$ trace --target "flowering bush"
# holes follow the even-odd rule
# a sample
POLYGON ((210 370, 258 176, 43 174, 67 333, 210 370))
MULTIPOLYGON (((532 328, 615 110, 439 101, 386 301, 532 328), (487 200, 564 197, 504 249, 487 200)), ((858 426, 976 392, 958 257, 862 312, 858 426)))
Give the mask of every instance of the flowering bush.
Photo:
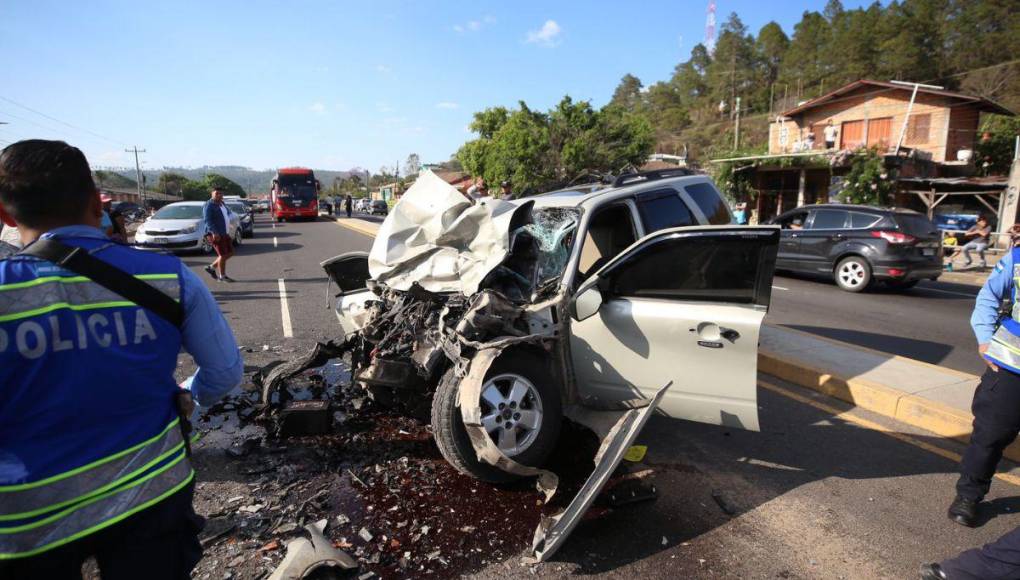
POLYGON ((867 205, 881 205, 886 203, 891 197, 895 190, 895 179, 886 168, 882 158, 874 148, 862 149, 856 151, 850 162, 850 172, 845 176, 844 185, 840 195, 844 202, 849 203, 867 205))

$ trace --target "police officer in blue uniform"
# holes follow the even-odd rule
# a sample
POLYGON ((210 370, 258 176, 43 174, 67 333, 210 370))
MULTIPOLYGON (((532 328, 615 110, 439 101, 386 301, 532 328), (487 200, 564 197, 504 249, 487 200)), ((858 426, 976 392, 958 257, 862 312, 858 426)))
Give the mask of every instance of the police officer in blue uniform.
POLYGON ((0 220, 18 228, 25 247, 19 254, 0 260, 0 578, 81 578, 81 562, 94 555, 104 580, 127 578, 186 579, 202 555, 197 536, 203 522, 192 509, 193 477, 179 404, 181 390, 173 378, 180 350, 189 351, 200 368, 190 382, 191 396, 202 406, 210 405, 240 383, 244 367, 232 333, 206 286, 174 256, 141 252, 108 240, 100 229, 102 206, 84 154, 60 141, 26 140, 11 145, 0 152, 0 220), (177 309, 176 318, 124 297, 140 295, 80 274, 83 261, 137 286, 177 309), (68 259, 56 263, 32 255, 45 247, 69 248, 68 259))
MULTIPOLYGON (((978 521, 978 505, 989 490, 992 478, 1005 448, 1015 440, 1020 430, 1020 303, 1017 299, 1020 286, 1020 252, 1014 236, 1012 250, 1000 260, 978 295, 971 322, 978 344, 978 349, 988 366, 976 390, 972 405, 974 420, 971 438, 961 463, 956 497, 948 511, 949 519, 972 528, 978 521)), ((923 564, 920 574, 922 580, 983 580, 1020 578, 1020 527, 979 549, 973 549, 939 563, 923 564)))
POLYGON ((1014 247, 996 266, 979 293, 971 319, 971 324, 978 343, 978 349, 988 366, 975 392, 972 407, 974 418, 972 434, 961 463, 956 497, 948 511, 949 519, 971 528, 976 525, 978 518, 977 507, 989 490, 993 475, 1005 448, 1015 440, 1020 430, 1020 303, 1017 299, 1020 275, 1020 249, 1014 247))

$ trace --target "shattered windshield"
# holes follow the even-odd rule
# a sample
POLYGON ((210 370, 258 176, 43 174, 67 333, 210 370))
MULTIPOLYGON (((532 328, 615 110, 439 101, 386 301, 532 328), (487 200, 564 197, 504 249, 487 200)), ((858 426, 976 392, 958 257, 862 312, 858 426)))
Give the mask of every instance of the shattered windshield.
POLYGON ((540 285, 561 276, 571 253, 581 213, 577 208, 556 208, 535 209, 532 214, 533 223, 523 227, 536 241, 538 247, 537 280, 540 285))

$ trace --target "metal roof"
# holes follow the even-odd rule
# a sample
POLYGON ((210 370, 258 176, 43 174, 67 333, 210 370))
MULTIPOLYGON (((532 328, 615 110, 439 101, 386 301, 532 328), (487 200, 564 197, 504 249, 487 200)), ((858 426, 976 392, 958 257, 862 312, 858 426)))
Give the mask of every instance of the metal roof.
MULTIPOLYGON (((862 79, 848 84, 822 96, 810 100, 779 114, 784 117, 794 116, 812 108, 826 104, 837 97, 865 86, 871 86, 882 89, 879 93, 891 90, 911 92, 912 88, 908 86, 887 82, 862 79)), ((918 93, 930 94, 960 100, 967 104, 976 104, 981 111, 1011 116, 1015 116, 1014 112, 995 102, 982 97, 942 90, 919 87, 918 93)))

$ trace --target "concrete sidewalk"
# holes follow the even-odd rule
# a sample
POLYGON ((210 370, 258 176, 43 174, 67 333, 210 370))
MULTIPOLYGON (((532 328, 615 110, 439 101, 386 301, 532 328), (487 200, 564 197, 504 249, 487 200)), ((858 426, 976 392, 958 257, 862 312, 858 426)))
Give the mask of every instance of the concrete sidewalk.
POLYGON ((978 287, 983 286, 991 272, 991 268, 985 269, 975 268, 971 270, 964 270, 944 271, 940 276, 938 281, 943 282, 967 285, 978 287))
POLYGON ((335 217, 334 219, 337 225, 350 229, 373 238, 380 227, 380 222, 375 222, 358 218, 349 218, 335 217))
MULTIPOLYGON (((980 377, 903 357, 880 352, 824 338, 788 328, 766 325, 762 330, 759 352, 759 372, 780 378, 947 438, 966 442, 971 432, 973 417, 969 411, 972 398, 980 377)), ((1006 450, 1006 457, 1020 462, 1020 441, 1006 450)))

